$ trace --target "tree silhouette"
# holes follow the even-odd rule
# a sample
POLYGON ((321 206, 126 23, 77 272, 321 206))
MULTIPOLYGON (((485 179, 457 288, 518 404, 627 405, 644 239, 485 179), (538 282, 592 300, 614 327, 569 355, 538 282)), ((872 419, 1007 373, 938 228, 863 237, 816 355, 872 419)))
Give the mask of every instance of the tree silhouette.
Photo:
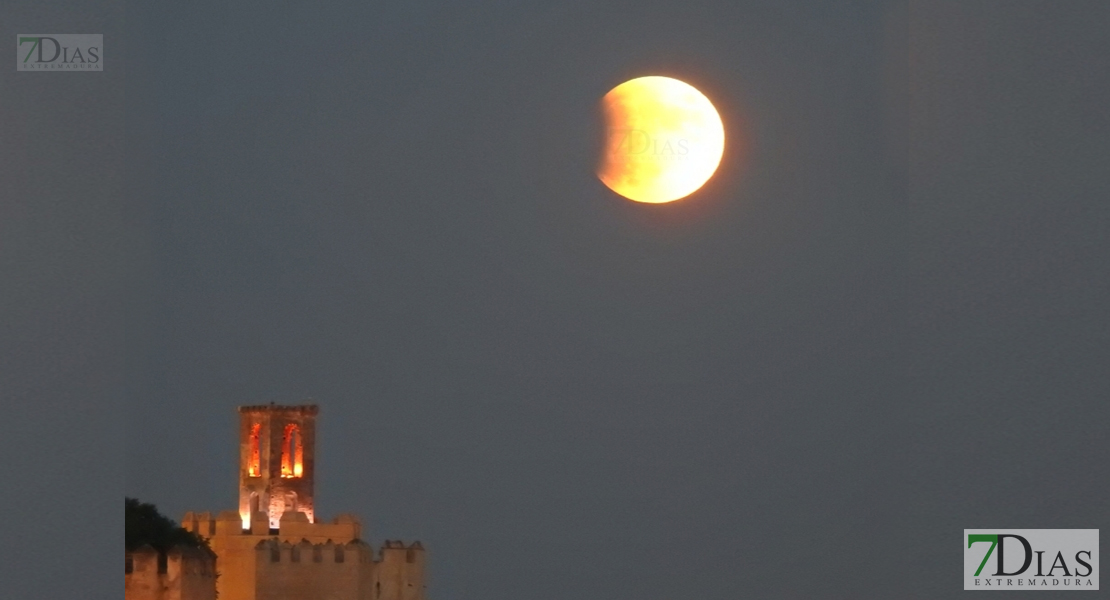
POLYGON ((171 519, 161 514, 153 504, 141 502, 133 498, 125 498, 125 549, 130 551, 146 544, 163 553, 175 546, 182 546, 209 549, 207 542, 197 534, 187 531, 171 519))

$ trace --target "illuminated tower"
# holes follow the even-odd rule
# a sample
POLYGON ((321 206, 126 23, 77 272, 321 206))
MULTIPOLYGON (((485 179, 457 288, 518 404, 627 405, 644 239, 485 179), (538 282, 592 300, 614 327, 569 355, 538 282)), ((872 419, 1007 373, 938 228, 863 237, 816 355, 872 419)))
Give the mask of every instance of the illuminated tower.
POLYGON ((239 510, 245 529, 250 528, 250 514, 261 511, 267 513, 271 528, 278 528, 282 513, 289 511, 298 511, 306 514, 309 522, 314 522, 314 454, 316 405, 282 406, 272 404, 240 407, 240 487, 239 510))

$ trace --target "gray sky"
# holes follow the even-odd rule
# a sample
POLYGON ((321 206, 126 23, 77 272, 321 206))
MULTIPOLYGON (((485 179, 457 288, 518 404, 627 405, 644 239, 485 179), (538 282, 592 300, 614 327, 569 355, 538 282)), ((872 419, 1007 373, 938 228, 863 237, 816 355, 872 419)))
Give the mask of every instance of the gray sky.
POLYGON ((960 536, 964 527, 1097 528, 1107 525, 1110 331, 1109 8, 1105 2, 591 2, 556 3, 136 3, 66 11, 25 4, 1 9, 8 39, 23 31, 104 32, 106 72, 97 74, 1 74, 0 249, 5 278, 0 373, 10 426, 0 447, 13 460, 15 511, 41 515, 5 525, 0 584, 19 598, 117 598, 118 559, 104 539, 120 539, 120 489, 179 518, 184 511, 235 508, 237 404, 319 402, 317 513, 358 513, 370 540, 419 539, 428 547, 434 600, 607 600, 950 597, 960 589, 960 536), (701 89, 721 110, 729 145, 717 176, 690 199, 661 207, 628 203, 594 177, 597 100, 624 79, 650 74, 675 76, 701 89))

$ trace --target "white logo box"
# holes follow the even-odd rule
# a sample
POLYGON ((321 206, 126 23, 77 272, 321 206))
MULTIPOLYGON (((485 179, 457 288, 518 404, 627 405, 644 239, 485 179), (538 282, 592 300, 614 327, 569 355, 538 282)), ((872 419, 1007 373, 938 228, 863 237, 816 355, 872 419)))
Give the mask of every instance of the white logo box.
POLYGON ((965 529, 963 537, 964 561, 964 590, 977 591, 1054 590, 1099 591, 1099 529, 965 529))

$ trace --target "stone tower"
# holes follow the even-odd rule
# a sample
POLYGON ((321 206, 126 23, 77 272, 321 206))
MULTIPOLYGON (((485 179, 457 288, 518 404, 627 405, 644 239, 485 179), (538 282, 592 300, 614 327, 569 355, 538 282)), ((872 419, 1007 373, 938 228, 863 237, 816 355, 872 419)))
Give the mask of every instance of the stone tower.
POLYGON ((282 515, 287 512, 300 512, 306 514, 309 523, 315 523, 314 510, 315 421, 318 410, 317 405, 282 406, 272 404, 240 407, 240 483, 239 512, 245 529, 251 529, 251 513, 265 512, 271 529, 278 529, 282 515))
MULTIPOLYGON (((425 600, 425 550, 419 542, 386 541, 379 554, 362 539, 361 523, 354 515, 342 514, 329 521, 317 518, 314 505, 315 425, 318 409, 315 405, 285 406, 272 405, 240 406, 240 498, 239 511, 187 512, 182 520, 182 527, 205 538, 216 557, 215 572, 200 570, 214 578, 218 600, 425 600)), ((143 600, 147 597, 131 597, 133 585, 125 590, 125 600, 143 600)), ((159 600, 186 600, 185 592, 171 597, 167 595, 159 600)), ((149 581, 164 583, 154 576, 149 581)))

